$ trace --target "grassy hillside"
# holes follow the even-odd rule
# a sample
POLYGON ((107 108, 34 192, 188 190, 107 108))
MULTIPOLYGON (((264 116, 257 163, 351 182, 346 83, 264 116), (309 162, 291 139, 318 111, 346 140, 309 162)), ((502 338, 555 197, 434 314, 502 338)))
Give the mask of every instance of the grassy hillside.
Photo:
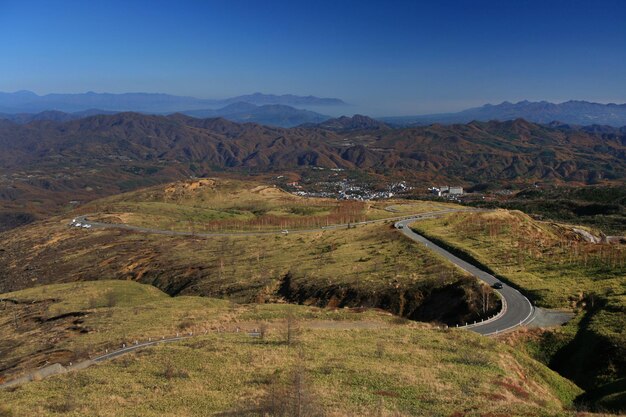
MULTIPOLYGON (((165 416, 246 415, 294 415, 294 407, 299 406, 303 415, 371 415, 398 416, 505 415, 546 416, 571 415, 565 409, 580 392, 576 386, 527 356, 501 343, 461 330, 441 330, 409 322, 402 322, 386 314, 356 310, 321 310, 313 307, 278 305, 238 306, 223 301, 193 297, 170 297, 148 286, 122 281, 101 281, 88 283, 53 285, 0 295, 20 302, 4 308, 20 307, 17 331, 9 315, 1 314, 0 330, 3 340, 20 346, 19 350, 3 345, 1 359, 7 352, 24 367, 35 365, 56 351, 68 351, 79 356, 113 345, 184 329, 209 330, 208 334, 179 343, 155 347, 80 371, 33 382, 11 390, 0 390, 0 409, 3 416, 39 415, 165 416), (90 331, 75 331, 74 324, 57 320, 40 322, 33 319, 40 313, 50 318, 68 312, 85 313, 79 326, 90 331), (244 332, 231 332, 235 326, 245 329, 265 327, 267 331, 264 338, 252 338, 244 332), (293 342, 288 345, 285 330, 287 316, 293 316, 293 342), (49 351, 42 353, 37 350, 43 335, 48 335, 49 351), (213 332, 218 327, 226 328, 226 332, 213 332)), ((67 355, 60 362, 71 360, 67 355)))
POLYGON ((276 187, 257 182, 223 179, 204 179, 184 181, 123 194, 99 200, 82 207, 81 212, 99 214, 94 219, 119 222, 140 226, 168 230, 206 232, 226 231, 319 228, 326 225, 353 223, 368 220, 388 218, 408 214, 452 208, 456 205, 438 202, 421 202, 417 204, 399 204, 395 201, 366 202, 316 198, 306 198, 287 193, 276 187), (388 205, 397 210, 387 210, 388 205))
POLYGON ((622 292, 626 270, 626 245, 602 245, 587 243, 568 226, 536 221, 521 212, 500 210, 495 212, 454 214, 443 218, 417 222, 411 226, 429 235, 441 239, 473 256, 529 293, 538 305, 555 308, 573 307, 589 294, 618 293, 622 292))
MULTIPOLYGON (((474 203, 479 206, 498 207, 513 210, 519 210, 537 217, 575 224, 582 224, 602 230, 606 235, 626 235, 626 186, 599 186, 577 187, 556 186, 548 188, 531 188, 523 190, 507 198, 499 197, 497 201, 480 202, 474 203)), ((485 184, 474 188, 481 189, 489 187, 485 184)))
MULTIPOLYGON (((438 321, 453 324, 492 314, 497 307, 497 297, 491 297, 487 310, 482 309, 483 286, 441 258, 402 236, 388 223, 369 224, 340 230, 322 230, 305 233, 202 237, 157 235, 110 229, 83 229, 66 226, 70 218, 50 220, 0 234, 0 269, 5 273, 0 278, 0 291, 10 291, 48 283, 108 279, 126 279, 152 284, 171 295, 200 295, 229 298, 239 302, 266 302, 283 301, 321 306, 377 307, 416 320, 438 321)), ((345 212, 345 207, 362 217, 398 216, 396 212, 384 211, 385 202, 366 207, 364 203, 346 202, 295 197, 274 188, 233 181, 207 182, 192 181, 129 194, 95 203, 85 209, 91 213, 98 209, 103 210, 90 217, 160 227, 164 219, 175 224, 187 210, 225 214, 236 205, 248 207, 246 212, 231 215, 245 220, 230 220, 228 227, 252 227, 246 218, 267 219, 266 213, 255 217, 254 211, 262 208, 279 214, 275 218, 299 221, 352 221, 355 217, 337 217, 333 214, 317 216, 286 214, 296 208, 345 212), (171 209, 156 211, 154 216, 144 214, 156 202, 171 209), (178 204, 162 201, 171 191, 180 196, 178 204)), ((451 205, 415 202, 402 208, 403 213, 430 211, 434 208, 447 208, 451 205)))
MULTIPOLYGON (((502 210, 489 213, 457 214, 438 219, 415 223, 411 226, 425 234, 444 241, 462 253, 488 266, 496 273, 524 290, 540 306, 563 308, 569 307, 581 310, 581 315, 563 330, 556 333, 544 334, 537 340, 533 340, 535 350, 556 369, 591 391, 626 377, 626 272, 626 245, 595 244, 586 242, 568 226, 535 221, 523 213, 502 210)), ((626 408, 623 386, 618 384, 613 387, 619 390, 621 397, 612 399, 611 408, 626 408)))
POLYGON ((229 328, 258 326, 258 319, 271 320, 285 316, 287 308, 293 308, 294 317, 311 321, 319 319, 348 321, 358 319, 383 325, 394 318, 390 315, 373 311, 353 315, 349 310, 300 309, 283 304, 249 305, 240 305, 221 299, 190 296, 171 297, 152 286, 129 281, 106 281, 97 281, 47 285, 10 293, 0 294, 0 309, 2 313, 0 320, 0 374, 5 379, 30 369, 35 369, 47 361, 56 361, 65 364, 78 361, 105 350, 119 348, 122 343, 130 344, 134 340, 167 337, 180 333, 192 331, 199 332, 225 327, 229 328))

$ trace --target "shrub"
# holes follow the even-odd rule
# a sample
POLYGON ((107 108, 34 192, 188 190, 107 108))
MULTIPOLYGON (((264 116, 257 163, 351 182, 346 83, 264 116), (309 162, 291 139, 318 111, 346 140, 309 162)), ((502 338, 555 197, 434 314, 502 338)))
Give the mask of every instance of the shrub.
POLYGON ((385 355, 385 347, 383 342, 382 341, 378 341, 376 345, 376 357, 380 359, 385 355))
POLYGON ((187 371, 182 370, 175 367, 170 363, 168 363, 165 367, 162 374, 163 377, 168 380, 171 380, 175 378, 189 378, 189 375, 187 371))
POLYGON ((178 328, 181 330, 188 329, 186 328, 191 328, 194 324, 194 323, 193 319, 189 318, 185 318, 184 320, 179 323, 178 328))
POLYGON ((112 308, 110 307, 115 307, 118 303, 119 302, 119 298, 117 294, 113 291, 109 291, 106 295, 106 306, 112 308))
POLYGON ((13 417, 14 415, 13 411, 9 408, 7 406, 1 405, 0 406, 0 417, 13 417))
POLYGON ((53 402, 49 403, 47 407, 51 411, 55 413, 64 414, 70 413, 78 408, 78 404, 76 400, 73 396, 66 396, 62 401, 58 402, 53 402))

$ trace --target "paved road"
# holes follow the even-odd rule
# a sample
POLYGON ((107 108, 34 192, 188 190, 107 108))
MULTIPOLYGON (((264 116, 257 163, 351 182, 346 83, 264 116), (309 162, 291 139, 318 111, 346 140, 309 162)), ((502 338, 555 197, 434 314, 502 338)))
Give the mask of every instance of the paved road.
MULTIPOLYGON (((490 335, 511 330, 532 320, 534 309, 529 300, 517 290, 503 283, 503 288, 495 290, 499 293, 503 302, 503 309, 494 319, 473 325, 468 326, 471 330, 484 335, 490 335)), ((395 225, 404 235, 413 240, 424 245, 432 251, 442 256, 460 268, 490 285, 500 281, 496 277, 461 259, 410 229, 408 225, 417 219, 406 219, 397 222, 395 225)))
MULTIPOLYGON (((156 234, 172 236, 220 237, 233 236, 256 236, 281 234, 284 232, 279 230, 263 231, 247 231, 237 232, 233 231, 219 232, 197 232, 175 231, 142 227, 125 224, 104 223, 94 221, 89 219, 89 215, 83 215, 75 218, 73 224, 89 225, 92 228, 107 228, 111 228, 134 231, 144 233, 156 234)), ((424 213, 417 215, 414 214, 359 222, 332 225, 309 229, 289 229, 288 234, 299 233, 313 233, 328 230, 344 229, 353 226, 388 222, 412 218, 412 219, 437 217, 449 213, 465 211, 482 211, 475 209, 447 209, 424 213)))
MULTIPOLYGON (((395 225, 404 235, 413 240, 424 245, 432 251, 442 256, 460 268, 490 285, 499 281, 496 277, 459 258, 413 231, 407 226, 411 223, 421 219, 438 217, 445 214, 466 211, 482 211, 474 209, 448 209, 413 215, 401 216, 383 219, 360 222, 349 224, 341 224, 312 229, 302 229, 290 230, 289 233, 308 233, 347 228, 351 226, 396 221, 395 225)), ((530 321, 534 313, 534 309, 530 301, 517 290, 503 283, 503 288, 496 291, 500 294, 503 305, 502 311, 495 317, 484 322, 462 326, 483 335, 491 335, 511 330, 530 321)), ((114 224, 97 222, 89 220, 88 215, 76 217, 75 222, 84 225, 90 225, 90 228, 111 228, 135 231, 137 232, 175 236, 192 236, 205 237, 228 236, 251 236, 280 234, 280 231, 194 233, 147 228, 123 224, 114 224)))
MULTIPOLYGON (((535 310, 528 299, 515 289, 504 284, 503 288, 496 291, 500 294, 503 304, 502 310, 493 318, 484 322, 462 326, 470 330, 483 335, 492 335, 508 331, 522 325, 531 323, 535 317, 535 310)), ((467 211, 480 211, 472 209, 451 209, 412 215, 355 223, 351 225, 396 221, 395 227, 407 237, 425 246, 432 251, 442 256, 460 268, 491 285, 498 281, 496 277, 464 261, 410 229, 407 225, 421 219, 436 217, 454 212, 467 211)), ((113 228, 166 235, 197 236, 227 236, 240 235, 245 236, 256 235, 279 234, 281 231, 265 232, 213 233, 196 234, 188 232, 178 232, 155 229, 145 228, 121 224, 111 224, 90 221, 87 216, 78 216, 72 224, 90 225, 89 229, 94 228, 113 228)), ((161 343, 173 342, 191 338, 191 334, 187 336, 179 336, 168 338, 152 340, 127 346, 66 368, 62 366, 50 370, 49 375, 86 368, 92 364, 115 358, 135 350, 161 343)), ((325 227, 321 229, 294 230, 290 233, 307 233, 351 227, 347 223, 325 227)), ((0 389, 17 385, 34 380, 35 376, 31 374, 0 385, 0 389)))
POLYGON ((121 349, 106 353, 92 359, 93 362, 100 362, 114 358, 135 350, 145 347, 152 346, 157 344, 164 343, 179 341, 191 338, 193 336, 189 335, 187 336, 179 336, 168 338, 151 340, 151 341, 134 344, 131 344, 121 349))

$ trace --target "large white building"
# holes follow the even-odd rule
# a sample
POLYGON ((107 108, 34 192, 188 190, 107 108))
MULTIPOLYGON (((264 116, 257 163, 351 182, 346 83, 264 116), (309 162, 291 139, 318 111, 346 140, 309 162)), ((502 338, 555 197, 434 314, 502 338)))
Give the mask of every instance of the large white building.
POLYGON ((447 196, 455 196, 462 195, 464 192, 463 188, 458 186, 441 186, 437 187, 432 187, 428 190, 433 194, 440 197, 447 196))

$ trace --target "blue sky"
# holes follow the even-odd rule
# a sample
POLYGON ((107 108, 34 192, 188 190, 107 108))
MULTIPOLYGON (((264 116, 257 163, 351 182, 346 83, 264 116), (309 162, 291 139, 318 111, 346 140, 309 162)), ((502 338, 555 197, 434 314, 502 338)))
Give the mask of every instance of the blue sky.
POLYGON ((255 92, 339 97, 355 105, 351 109, 377 116, 415 114, 453 111, 489 102, 516 101, 521 99, 560 101, 579 99, 603 102, 626 102, 626 1, 541 0, 393 1, 240 1, 57 1, 0 0, 0 91, 32 90, 40 94, 55 92, 125 92, 132 91, 161 92, 208 98, 218 98, 255 92))

